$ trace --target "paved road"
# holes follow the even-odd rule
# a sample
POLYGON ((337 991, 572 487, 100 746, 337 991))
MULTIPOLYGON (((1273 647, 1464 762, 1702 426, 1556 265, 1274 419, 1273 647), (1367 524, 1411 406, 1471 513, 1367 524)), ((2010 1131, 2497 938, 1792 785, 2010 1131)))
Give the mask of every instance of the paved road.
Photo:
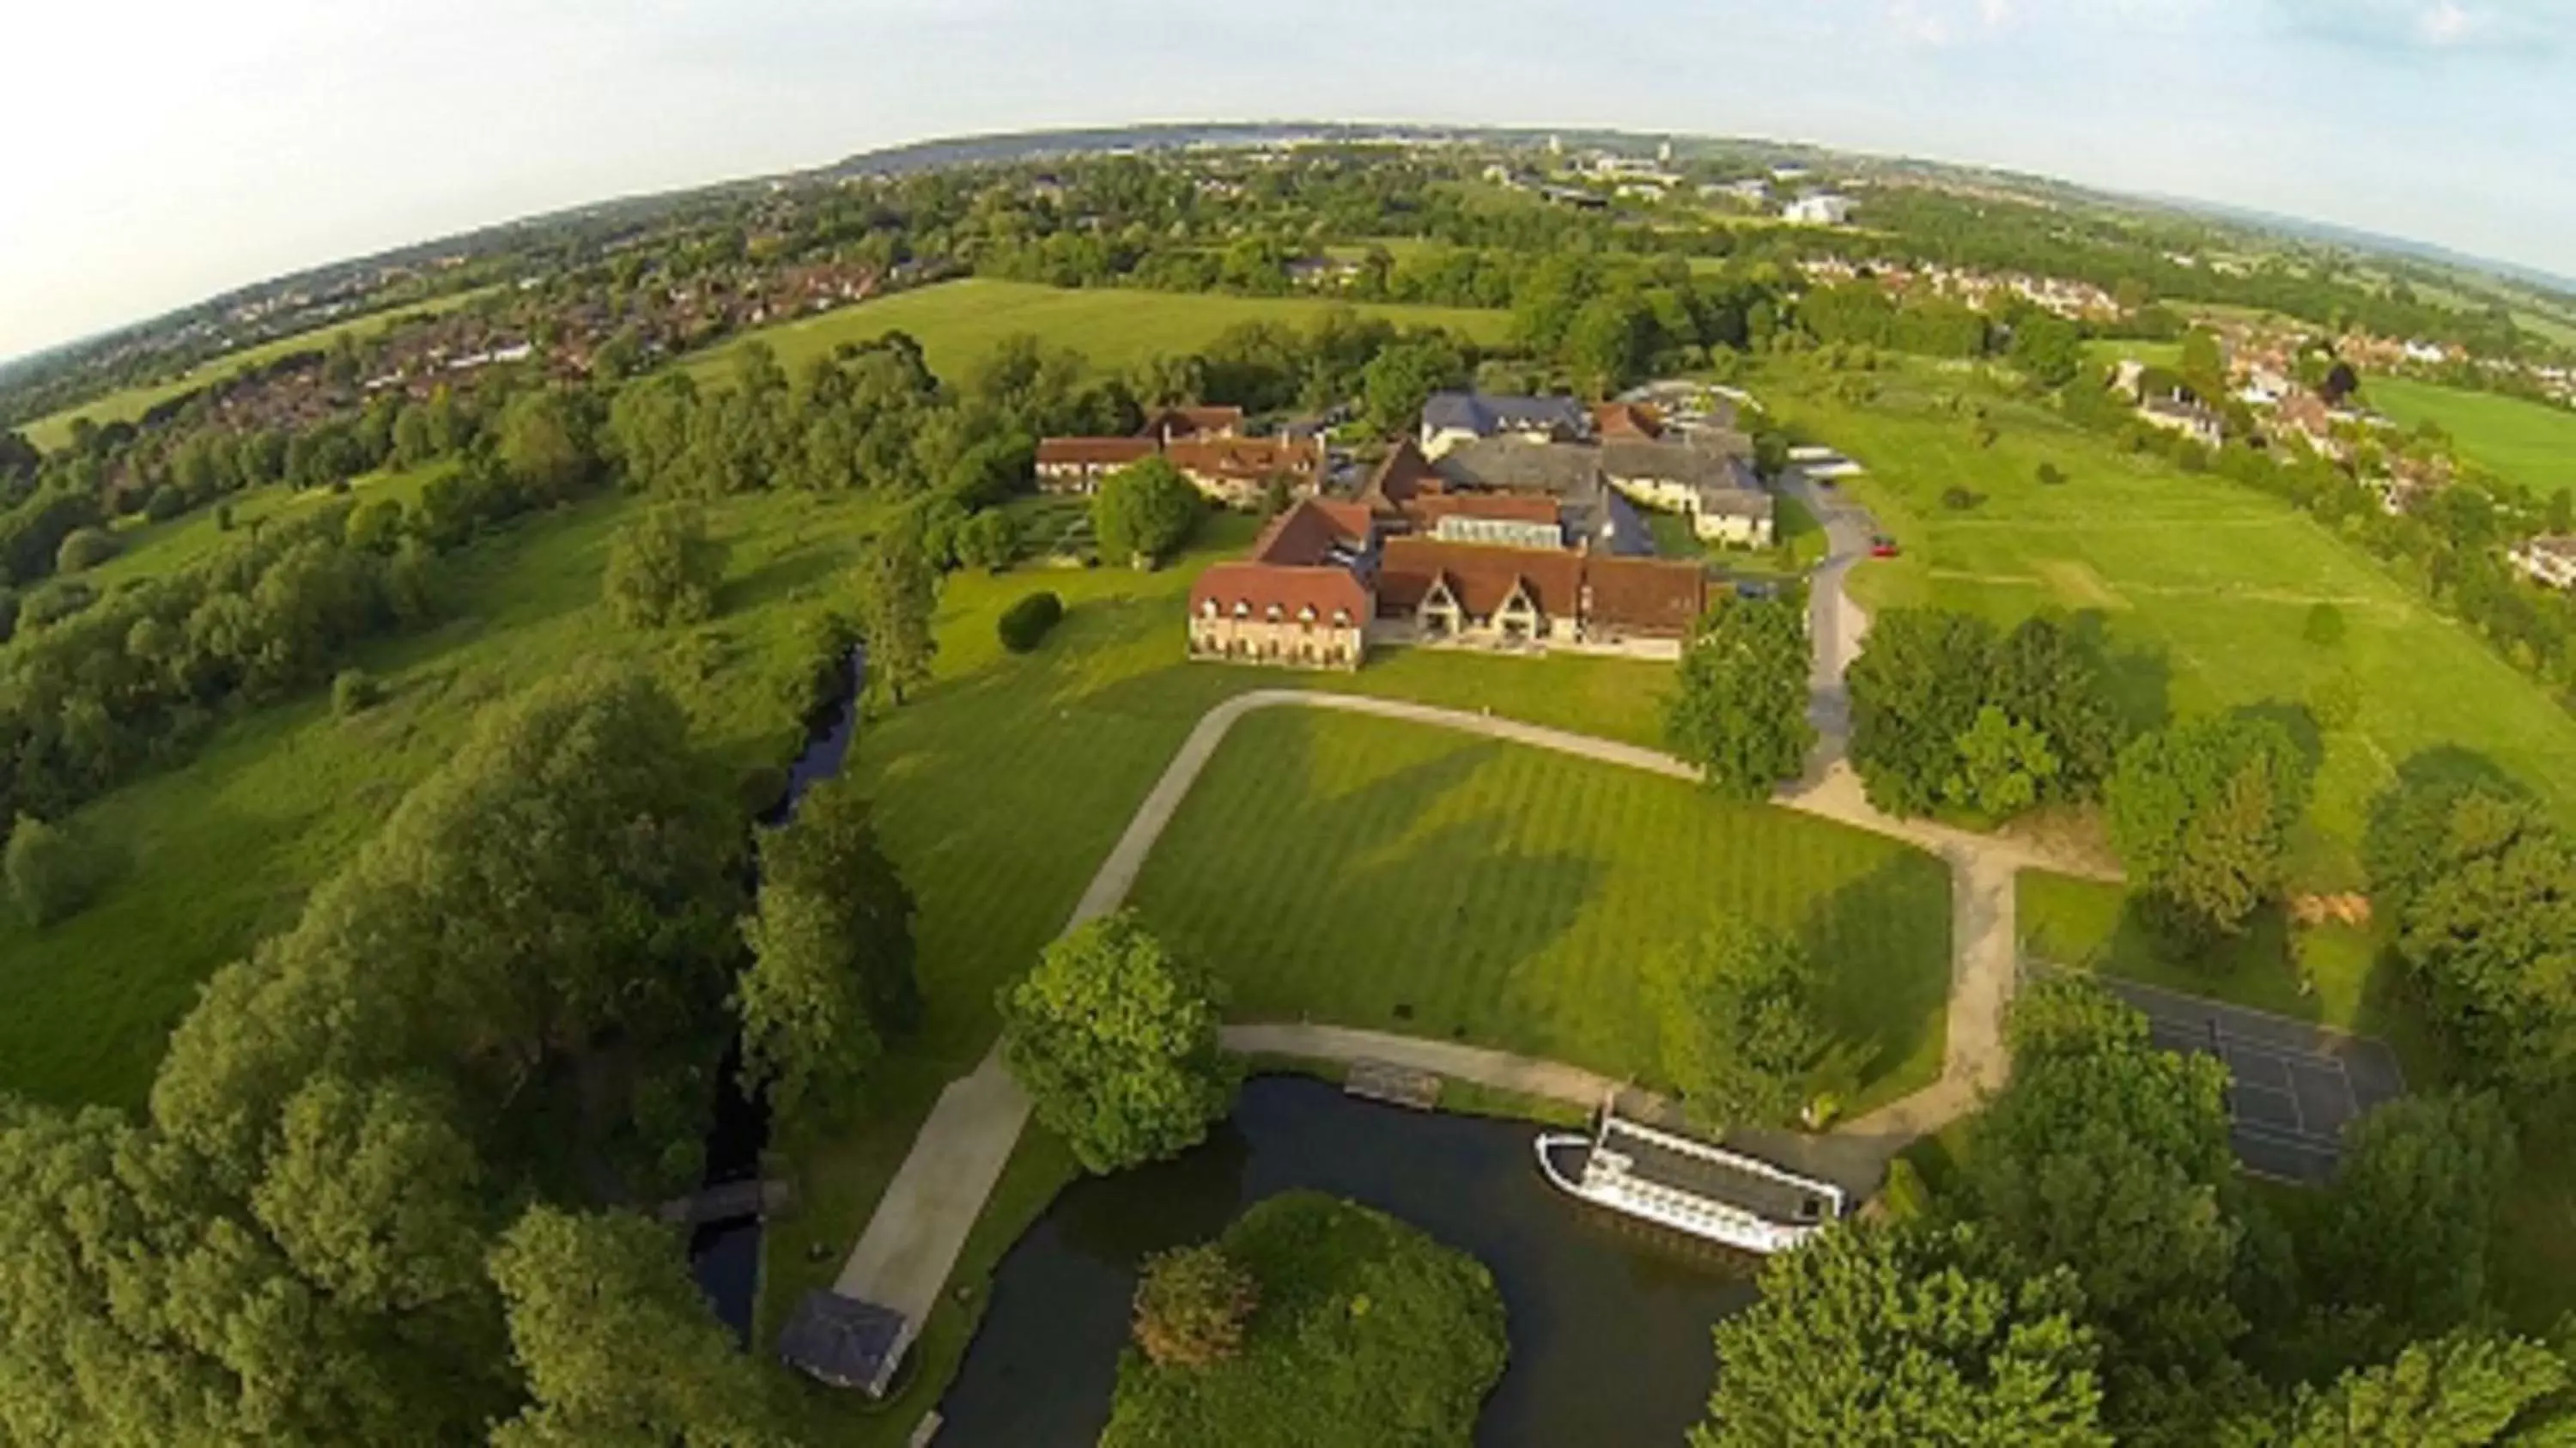
MULTIPOLYGON (((1938 853, 1953 867, 1953 959, 1943 1074, 1935 1084, 1848 1123, 1824 1138, 1772 1133, 1764 1147, 1823 1175, 1867 1189, 1897 1150, 1972 1111, 2006 1076, 2002 1023, 2016 976, 2015 874, 2033 865, 2098 876, 2087 862, 2061 859, 2038 846, 1885 815, 1872 807, 1844 757, 1849 711, 1841 677, 1867 627, 1867 617, 1844 595, 1844 580, 1870 544, 1870 522, 1797 475, 1788 484, 1825 522, 1832 553, 1814 576, 1811 604, 1816 651, 1812 712, 1822 737, 1816 767, 1773 802, 1938 853)), ((945 1090, 835 1283, 839 1291, 895 1309, 918 1325, 935 1302, 1029 1115, 1029 1102, 1002 1064, 998 1046, 971 1073, 945 1090)), ((1255 690, 1217 704, 1193 729, 1077 902, 1068 931, 1122 904, 1159 837, 1234 723, 1256 709, 1294 707, 1362 714, 1450 729, 1693 782, 1697 771, 1677 758, 1635 745, 1479 714, 1400 701, 1299 690, 1255 690)), ((1228 1027, 1229 1045, 1342 1060, 1364 1055, 1535 1095, 1592 1104, 1621 1085, 1576 1067, 1441 1042, 1315 1026, 1228 1027)))

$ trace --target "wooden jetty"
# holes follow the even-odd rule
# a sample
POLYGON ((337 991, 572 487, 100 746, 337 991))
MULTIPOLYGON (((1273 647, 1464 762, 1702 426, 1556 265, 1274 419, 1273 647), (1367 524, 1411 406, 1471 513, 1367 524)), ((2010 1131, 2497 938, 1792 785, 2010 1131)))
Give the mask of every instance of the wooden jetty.
POLYGON ((793 1194, 784 1180, 751 1180, 711 1185, 691 1195, 664 1202, 656 1212, 660 1220, 669 1225, 697 1226, 751 1218, 765 1219, 786 1209, 793 1194))
POLYGON ((1345 1077, 1344 1088, 1347 1095, 1420 1110, 1431 1110, 1437 1104, 1443 1078, 1435 1073, 1380 1061, 1363 1059, 1351 1062, 1345 1077))

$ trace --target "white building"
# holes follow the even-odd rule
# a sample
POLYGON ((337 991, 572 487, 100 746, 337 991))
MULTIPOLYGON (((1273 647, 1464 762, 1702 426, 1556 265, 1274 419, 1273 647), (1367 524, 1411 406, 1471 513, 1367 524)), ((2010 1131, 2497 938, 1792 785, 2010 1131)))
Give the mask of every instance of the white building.
POLYGON ((1815 193, 1792 200, 1782 210, 1783 219, 1794 224, 1822 226, 1841 226, 1848 223, 1858 203, 1849 197, 1834 193, 1815 193))
POLYGON ((2543 535, 2529 539, 2509 554, 2511 563, 2529 579, 2544 586, 2560 589, 2576 588, 2576 535, 2543 535))

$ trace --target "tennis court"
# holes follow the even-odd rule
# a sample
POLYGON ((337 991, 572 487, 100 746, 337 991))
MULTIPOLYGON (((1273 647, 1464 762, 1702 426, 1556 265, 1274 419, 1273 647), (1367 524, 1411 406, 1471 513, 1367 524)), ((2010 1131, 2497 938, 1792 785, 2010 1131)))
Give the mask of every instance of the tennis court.
POLYGON ((2155 1044, 2166 1049, 2215 1055, 2228 1069, 2233 1142, 2241 1162, 2251 1173, 2298 1182, 2320 1182, 2331 1176, 2339 1160, 2344 1127, 2355 1117, 2404 1092, 2403 1075, 2394 1054, 2385 1043, 2280 1016, 2104 976, 2100 983, 2148 1015, 2155 1044))

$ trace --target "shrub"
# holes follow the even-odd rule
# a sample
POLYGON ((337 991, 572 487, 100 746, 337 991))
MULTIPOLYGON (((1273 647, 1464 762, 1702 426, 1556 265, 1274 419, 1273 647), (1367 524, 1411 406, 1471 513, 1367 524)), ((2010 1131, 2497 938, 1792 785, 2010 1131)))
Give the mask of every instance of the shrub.
POLYGON ((358 714, 380 703, 385 693, 380 683, 361 669, 351 668, 342 671, 334 680, 331 693, 331 703, 334 715, 345 718, 358 714))
POLYGON ((20 622, 42 626, 51 624, 81 612, 96 602, 98 595, 96 588, 84 579, 57 579, 26 596, 20 615, 20 622))
POLYGON ((1198 1367, 1230 1359, 1240 1351, 1246 1323, 1259 1302, 1258 1282, 1215 1242, 1156 1253, 1146 1259, 1133 1305, 1133 1332, 1138 1345, 1149 1359, 1160 1366, 1198 1367))
POLYGON ((20 615, 21 599, 14 590, 0 588, 0 643, 4 643, 14 637, 20 615))
POLYGON ((2041 485, 2054 486, 2062 485, 2068 481, 2068 475, 2054 463, 2043 461, 2036 469, 2036 479, 2041 485))
POLYGON ((29 923, 42 927, 74 915, 89 902, 96 881, 80 842, 62 827, 23 814, 18 817, 0 865, 5 871, 11 893, 29 923))
POLYGON ((1033 651, 1062 617, 1064 611, 1060 598, 1053 591, 1041 591, 1023 597, 1006 610, 997 622, 997 633, 1004 647, 1015 654, 1033 651))
POLYGON ((955 530, 954 549, 956 560, 961 566, 999 573, 1010 567, 1017 557, 1020 542, 1018 528, 1008 514, 995 510, 985 510, 964 520, 955 530))
POLYGON ((56 563, 58 572, 70 575, 98 565, 115 556, 118 550, 116 540, 102 527, 90 526, 77 529, 65 537, 57 552, 56 563))
POLYGON ((2346 623, 2341 611, 2332 603, 2318 602, 2309 609, 2303 622, 2302 631, 2303 640, 2313 646, 2324 648, 2334 647, 2342 641, 2346 632, 2346 623))
POLYGON ((234 506, 228 502, 218 505, 215 511, 215 521, 219 532, 228 532, 233 529, 235 522, 234 506))
POLYGON ((1953 485, 1945 490, 1942 496, 1942 503, 1946 508, 1956 511, 1964 511, 1976 508, 1983 500, 1982 496, 1963 486, 1953 485))
POLYGON ((186 495, 174 485, 164 484, 152 491, 146 502, 144 512, 147 519, 154 522, 164 522, 176 517, 187 510, 188 502, 186 495))

